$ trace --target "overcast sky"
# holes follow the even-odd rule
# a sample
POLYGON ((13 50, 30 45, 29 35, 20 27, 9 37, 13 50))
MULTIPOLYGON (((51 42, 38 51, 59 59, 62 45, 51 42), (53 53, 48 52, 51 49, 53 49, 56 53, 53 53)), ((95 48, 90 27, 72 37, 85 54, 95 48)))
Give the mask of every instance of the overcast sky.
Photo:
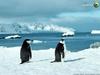
MULTIPOLYGON (((93 6, 89 6, 85 7, 82 5, 85 3, 91 4, 90 5, 94 3, 94 0, 0 0, 0 23, 13 23, 17 22, 26 23, 33 23, 35 22, 40 23, 55 24, 64 26, 74 28, 78 31, 91 31, 93 29, 100 29, 100 7, 98 8, 94 8, 93 6)), ((100 2, 99 0, 98 1, 100 2)))

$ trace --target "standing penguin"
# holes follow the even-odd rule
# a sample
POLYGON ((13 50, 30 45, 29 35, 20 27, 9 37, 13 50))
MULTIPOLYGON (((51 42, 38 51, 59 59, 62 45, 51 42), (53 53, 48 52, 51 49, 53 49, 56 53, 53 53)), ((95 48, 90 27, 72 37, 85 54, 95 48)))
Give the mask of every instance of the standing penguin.
MULTIPOLYGON (((65 54, 64 54, 64 43, 63 43, 64 39, 61 39, 61 41, 57 45, 55 50, 55 60, 53 62, 61 62, 61 58, 64 58, 65 57, 65 54)), ((51 63, 52 63, 52 62, 51 63)))
POLYGON ((30 45, 32 41, 29 39, 25 39, 22 45, 20 52, 21 63, 19 64, 22 64, 28 61, 29 61, 30 58, 31 60, 32 56, 30 45))

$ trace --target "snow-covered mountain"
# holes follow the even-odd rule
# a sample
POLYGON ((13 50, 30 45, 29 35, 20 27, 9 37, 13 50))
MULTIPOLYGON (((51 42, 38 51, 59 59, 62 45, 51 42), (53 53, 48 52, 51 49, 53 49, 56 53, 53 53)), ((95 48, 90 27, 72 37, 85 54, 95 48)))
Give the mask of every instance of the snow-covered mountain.
POLYGON ((8 33, 8 34, 12 33, 10 34, 17 33, 28 33, 32 31, 26 26, 15 23, 13 24, 0 24, 0 33, 3 34, 1 33, 5 34, 8 33))
POLYGON ((57 32, 72 32, 75 30, 71 28, 66 28, 61 26, 50 24, 51 25, 43 24, 22 24, 14 23, 12 24, 0 24, 0 34, 7 34, 20 33, 31 33, 35 31, 44 31, 57 32))

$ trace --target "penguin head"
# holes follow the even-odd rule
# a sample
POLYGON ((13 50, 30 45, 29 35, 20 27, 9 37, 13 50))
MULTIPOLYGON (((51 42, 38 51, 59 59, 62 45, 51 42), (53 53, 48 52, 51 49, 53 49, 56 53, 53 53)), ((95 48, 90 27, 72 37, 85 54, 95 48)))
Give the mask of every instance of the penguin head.
POLYGON ((29 44, 31 44, 33 42, 30 40, 25 41, 29 44))
POLYGON ((24 42, 24 43, 31 44, 33 40, 29 39, 25 39, 24 42))
POLYGON ((64 44, 64 39, 63 37, 60 41, 61 44, 64 44))

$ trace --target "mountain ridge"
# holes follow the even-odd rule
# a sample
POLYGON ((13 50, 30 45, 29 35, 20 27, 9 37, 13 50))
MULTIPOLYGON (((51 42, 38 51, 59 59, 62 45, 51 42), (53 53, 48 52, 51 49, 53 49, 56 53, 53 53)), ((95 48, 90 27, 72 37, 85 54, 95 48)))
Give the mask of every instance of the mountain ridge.
POLYGON ((65 27, 52 24, 21 24, 17 23, 13 23, 11 24, 0 24, 0 34, 8 34, 21 33, 31 33, 37 31, 38 32, 39 31, 43 31, 56 32, 71 32, 75 31, 73 28, 69 28, 65 27))

